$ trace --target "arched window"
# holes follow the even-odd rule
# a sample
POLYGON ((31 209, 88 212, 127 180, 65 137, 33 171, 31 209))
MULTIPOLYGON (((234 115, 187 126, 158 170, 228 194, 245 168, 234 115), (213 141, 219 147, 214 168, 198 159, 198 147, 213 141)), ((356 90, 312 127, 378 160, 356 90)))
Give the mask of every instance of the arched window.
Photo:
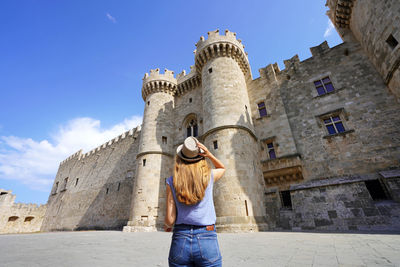
POLYGON ((198 128, 197 121, 195 119, 191 119, 187 125, 186 130, 187 130, 186 137, 192 136, 197 137, 198 135, 198 128))

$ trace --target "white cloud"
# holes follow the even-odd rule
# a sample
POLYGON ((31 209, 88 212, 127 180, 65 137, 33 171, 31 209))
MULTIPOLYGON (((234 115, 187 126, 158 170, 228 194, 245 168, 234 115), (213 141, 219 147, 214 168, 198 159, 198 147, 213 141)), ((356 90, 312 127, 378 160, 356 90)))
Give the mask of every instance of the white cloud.
POLYGON ((334 26, 330 19, 328 19, 328 24, 326 29, 324 33, 324 38, 326 38, 332 34, 334 29, 334 26))
POLYGON ((111 22, 116 23, 117 22, 115 18, 108 13, 106 13, 106 16, 111 22))
POLYGON ((142 117, 138 116, 133 116, 125 120, 106 129, 101 128, 101 121, 86 117, 74 119, 59 127, 56 133, 52 134, 50 140, 35 141, 30 138, 22 138, 14 136, 0 136, 0 179, 8 179, 20 182, 35 190, 45 191, 49 191, 57 171, 60 162, 80 149, 86 152, 100 145, 124 132, 137 126, 142 123, 142 117))

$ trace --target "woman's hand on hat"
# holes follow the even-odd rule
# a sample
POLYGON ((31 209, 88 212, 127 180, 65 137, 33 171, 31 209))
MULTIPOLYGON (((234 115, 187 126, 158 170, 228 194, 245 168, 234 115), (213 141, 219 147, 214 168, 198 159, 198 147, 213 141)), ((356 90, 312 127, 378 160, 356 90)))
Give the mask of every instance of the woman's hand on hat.
POLYGON ((199 142, 197 142, 197 146, 200 148, 200 152, 202 149, 203 153, 199 152, 201 153, 198 154, 204 157, 210 157, 211 155, 211 151, 210 153, 206 146, 199 142))

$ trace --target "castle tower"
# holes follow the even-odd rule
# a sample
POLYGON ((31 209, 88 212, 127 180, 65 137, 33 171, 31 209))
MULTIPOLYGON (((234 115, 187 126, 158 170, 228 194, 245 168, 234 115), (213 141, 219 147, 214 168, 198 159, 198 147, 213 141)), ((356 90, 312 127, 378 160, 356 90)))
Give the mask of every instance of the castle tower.
POLYGON ((219 31, 208 32, 208 40, 201 37, 196 46, 195 64, 196 70, 201 77, 202 83, 203 115, 203 141, 216 157, 222 160, 226 167, 226 173, 220 182, 216 183, 214 196, 218 227, 219 231, 250 231, 265 230, 267 226, 265 222, 264 193, 264 183, 258 157, 258 145, 252 121, 246 82, 251 80, 251 74, 248 59, 240 40, 236 40, 236 34, 228 31, 223 35, 219 35, 219 31))
POLYGON ((177 86, 177 82, 172 71, 166 69, 164 74, 159 74, 159 69, 151 70, 150 75, 146 73, 143 80, 142 95, 145 102, 145 106, 138 154, 136 158, 137 163, 136 178, 132 199, 130 219, 127 226, 124 227, 124 231, 154 231, 162 228, 165 214, 165 179, 172 174, 174 152, 172 139, 173 131, 172 115, 174 104, 174 94, 177 86))
POLYGON ((400 17, 398 10, 400 10, 400 1, 396 0, 374 1, 340 0, 327 0, 326 4, 330 9, 327 13, 344 41, 354 38, 359 42, 375 67, 381 75, 385 83, 396 97, 400 101, 400 29, 399 25, 400 17))

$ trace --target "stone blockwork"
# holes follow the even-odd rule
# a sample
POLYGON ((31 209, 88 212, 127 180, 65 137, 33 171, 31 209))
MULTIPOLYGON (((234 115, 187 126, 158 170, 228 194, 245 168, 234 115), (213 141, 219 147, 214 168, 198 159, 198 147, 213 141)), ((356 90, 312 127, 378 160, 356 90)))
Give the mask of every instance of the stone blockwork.
POLYGON ((129 211, 136 170, 136 156, 138 149, 137 137, 140 132, 137 127, 117 137, 85 154, 80 151, 61 163, 48 200, 48 206, 41 230, 42 231, 95 229, 121 229, 129 219, 129 211))
POLYGON ((358 230, 394 230, 398 231, 400 228, 400 203, 390 196, 398 196, 398 192, 400 177, 385 179, 376 174, 369 174, 367 175, 353 176, 313 181, 299 185, 290 187, 292 207, 289 209, 282 206, 278 190, 274 189, 269 190, 266 194, 266 201, 268 220, 271 229, 280 230, 333 230, 337 231, 358 230), (367 181, 380 179, 387 180, 383 182, 387 185, 388 195, 388 200, 374 200, 366 186, 367 181))
POLYGON ((350 39, 354 36, 363 48, 372 63, 377 69, 392 92, 398 99, 400 96, 400 24, 400 1, 396 0, 375 1, 369 0, 364 1, 350 0, 328 0, 327 4, 330 8, 328 14, 331 18, 338 28, 339 32, 344 39, 350 39))
POLYGON ((174 71, 154 69, 143 78, 142 96, 145 102, 142 130, 135 129, 86 154, 79 151, 61 163, 48 203, 48 208, 42 230, 85 229, 91 228, 104 229, 124 227, 124 231, 153 231, 161 229, 165 214, 165 179, 172 174, 175 149, 188 135, 193 135, 203 142, 227 167, 226 175, 215 185, 215 204, 218 229, 224 231, 256 231, 268 229, 315 230, 389 230, 398 229, 400 189, 398 174, 400 158, 399 52, 399 21, 400 11, 398 1, 327 0, 329 16, 345 42, 330 49, 326 41, 310 49, 312 57, 301 61, 297 55, 284 61, 285 68, 280 71, 277 62, 259 70, 260 78, 253 79, 245 47, 235 33, 227 31, 221 34, 218 30, 208 32, 208 38, 201 37, 196 46, 193 66, 188 74, 184 71, 174 77, 174 71))
POLYGON ((22 203, 14 203, 16 195, 12 194, 12 191, 8 191, 0 188, 0 234, 11 233, 24 233, 39 232, 46 211, 47 205, 28 204, 22 203))

